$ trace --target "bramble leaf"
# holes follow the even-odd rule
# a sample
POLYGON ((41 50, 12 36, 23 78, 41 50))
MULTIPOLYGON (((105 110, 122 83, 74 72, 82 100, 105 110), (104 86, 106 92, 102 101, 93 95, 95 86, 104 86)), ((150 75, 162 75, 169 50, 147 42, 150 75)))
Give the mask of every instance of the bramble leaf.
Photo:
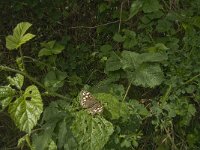
POLYGON ((28 87, 27 87, 24 94, 20 97, 15 100, 14 102, 9 105, 9 112, 11 117, 15 123, 18 128, 22 131, 24 131, 28 133, 30 133, 32 128, 37 124, 37 120, 38 121, 43 110, 43 105, 40 93, 37 88, 37 87, 33 85, 28 87))

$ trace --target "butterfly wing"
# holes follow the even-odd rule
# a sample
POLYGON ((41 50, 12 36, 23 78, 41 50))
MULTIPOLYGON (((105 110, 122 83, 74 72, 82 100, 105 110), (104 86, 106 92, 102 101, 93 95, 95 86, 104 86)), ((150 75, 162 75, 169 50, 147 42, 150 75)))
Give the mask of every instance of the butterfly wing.
POLYGON ((103 110, 103 106, 99 103, 101 102, 99 102, 94 98, 90 92, 83 90, 82 90, 80 94, 80 103, 83 108, 88 108, 88 112, 93 115, 98 113, 98 114, 102 112, 103 110))

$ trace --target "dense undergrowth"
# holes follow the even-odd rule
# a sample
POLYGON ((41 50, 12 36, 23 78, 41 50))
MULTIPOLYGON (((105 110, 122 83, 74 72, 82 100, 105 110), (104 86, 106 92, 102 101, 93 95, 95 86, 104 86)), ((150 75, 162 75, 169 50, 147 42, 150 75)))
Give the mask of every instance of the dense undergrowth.
POLYGON ((73 150, 77 149, 84 150, 127 150, 133 149, 144 150, 179 150, 195 150, 200 149, 200 66, 200 4, 199 0, 184 1, 172 0, 136 0, 132 1, 126 0, 80 0, 8 0, 0 2, 0 35, 0 102, 1 106, 0 119, 0 149, 63 150, 73 150), (81 93, 83 89, 89 91, 93 95, 90 102, 96 104, 88 105, 85 110, 80 102, 82 98, 81 93), (98 105, 103 106, 103 113, 89 114, 98 105))

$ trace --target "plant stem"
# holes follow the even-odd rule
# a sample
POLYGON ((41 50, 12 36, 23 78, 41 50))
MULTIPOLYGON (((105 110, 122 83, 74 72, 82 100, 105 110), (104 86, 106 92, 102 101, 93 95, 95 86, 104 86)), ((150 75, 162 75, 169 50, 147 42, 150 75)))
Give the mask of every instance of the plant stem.
MULTIPOLYGON (((46 91, 48 91, 45 86, 36 80, 36 79, 29 75, 25 72, 18 70, 5 66, 0 65, 0 70, 8 71, 18 73, 29 79, 31 81, 37 85, 42 88, 46 91)), ((62 99, 70 100, 68 98, 60 94, 55 92, 50 92, 52 93, 48 93, 48 95, 58 97, 62 99)))
POLYGON ((19 49, 20 55, 22 62, 23 71, 26 71, 25 66, 23 55, 23 53, 20 45, 19 49))
POLYGON ((127 89, 122 101, 123 103, 124 101, 125 100, 130 89, 132 83, 130 82, 127 89))
POLYGON ((195 76, 185 82, 184 81, 184 85, 192 81, 200 76, 200 74, 199 74, 195 76))

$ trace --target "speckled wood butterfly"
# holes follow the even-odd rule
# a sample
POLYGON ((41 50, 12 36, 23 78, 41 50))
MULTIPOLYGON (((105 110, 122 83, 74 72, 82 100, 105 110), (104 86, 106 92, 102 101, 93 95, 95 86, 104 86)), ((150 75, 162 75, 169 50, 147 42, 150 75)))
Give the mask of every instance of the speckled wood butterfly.
POLYGON ((99 114, 103 112, 103 107, 100 102, 96 100, 94 96, 92 96, 92 94, 90 92, 83 90, 80 92, 80 103, 83 108, 87 108, 89 113, 93 114, 91 115, 99 114))

